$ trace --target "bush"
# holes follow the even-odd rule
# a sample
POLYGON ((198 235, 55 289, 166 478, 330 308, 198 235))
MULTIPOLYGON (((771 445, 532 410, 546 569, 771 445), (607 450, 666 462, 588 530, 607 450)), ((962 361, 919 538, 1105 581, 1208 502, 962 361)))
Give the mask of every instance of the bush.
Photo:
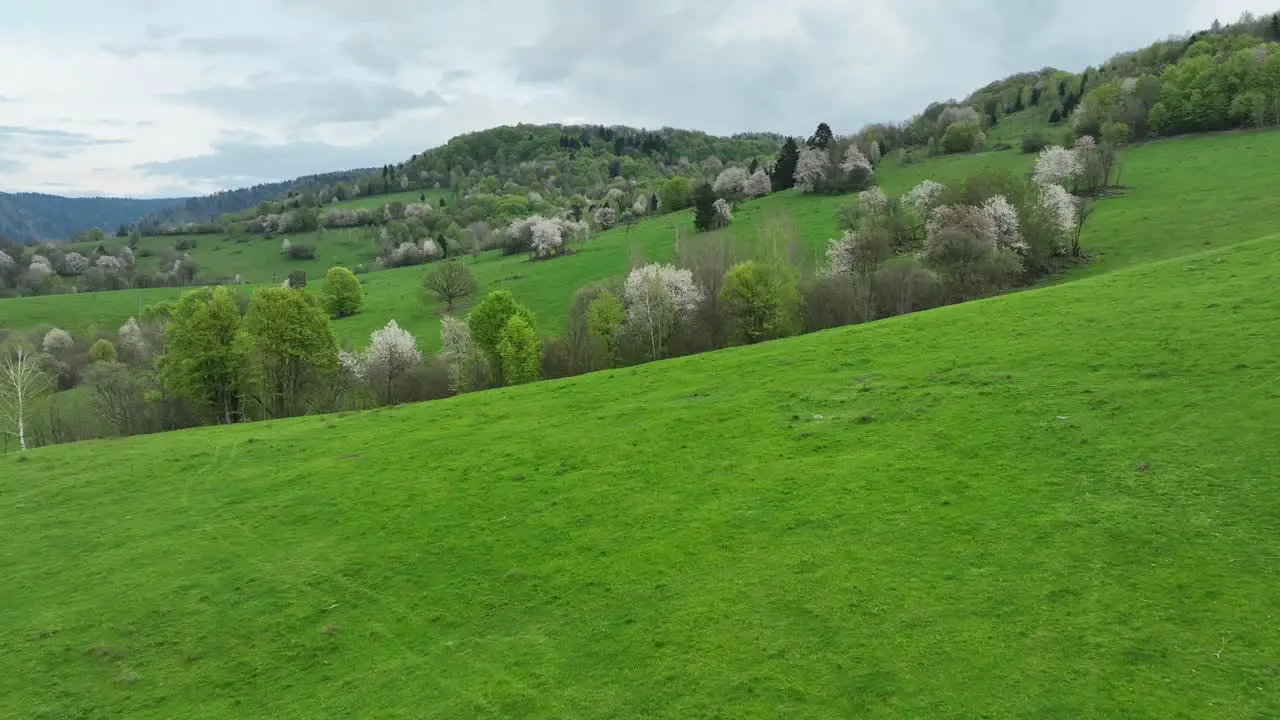
POLYGON ((1038 132, 1031 132, 1023 136, 1021 147, 1023 153, 1031 154, 1038 153, 1047 147, 1048 143, 1044 136, 1038 132))
POLYGON ((290 272, 283 286, 290 289, 302 289, 306 287, 307 283, 307 273, 303 270, 295 270, 290 272))
POLYGON ((316 258, 316 251, 314 247, 307 245, 294 243, 289 245, 285 252, 286 256, 290 259, 295 260, 308 260, 316 258))
POLYGON ((89 349, 89 356, 92 361, 112 363, 116 362, 117 356, 116 347, 108 340, 104 339, 100 339, 89 349))
POLYGON ((343 267, 334 267, 327 271, 322 286, 323 303, 326 311, 332 318, 340 318, 355 314, 359 309, 363 301, 363 291, 359 280, 353 272, 343 267))
POLYGON ((471 296, 477 290, 477 283, 472 272, 458 261, 449 261, 441 264, 436 268, 425 275, 423 281, 424 289, 437 300, 446 306, 449 311, 453 311, 457 300, 471 296))
POLYGON ((968 152, 974 149, 977 145, 980 129, 977 124, 966 122, 956 122, 948 126, 941 140, 941 146, 944 153, 957 153, 968 152))
POLYGON ((173 246, 175 251, 182 252, 198 248, 197 247, 197 240, 194 238, 179 238, 174 241, 173 246))

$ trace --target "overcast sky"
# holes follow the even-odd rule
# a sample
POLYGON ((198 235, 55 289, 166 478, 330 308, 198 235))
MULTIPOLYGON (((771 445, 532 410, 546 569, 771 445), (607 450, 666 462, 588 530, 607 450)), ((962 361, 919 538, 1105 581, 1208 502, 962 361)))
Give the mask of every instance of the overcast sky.
POLYGON ((903 120, 933 100, 957 97, 1013 72, 1051 66, 1076 70, 1163 37, 1235 19, 1256 1, 1239 0, 491 0, 0 0, 0 190, 144 196, 188 195, 312 173, 397 162, 463 132, 519 122, 580 122, 692 128, 723 134, 754 129, 807 135, 820 120, 845 133, 867 122, 903 120))

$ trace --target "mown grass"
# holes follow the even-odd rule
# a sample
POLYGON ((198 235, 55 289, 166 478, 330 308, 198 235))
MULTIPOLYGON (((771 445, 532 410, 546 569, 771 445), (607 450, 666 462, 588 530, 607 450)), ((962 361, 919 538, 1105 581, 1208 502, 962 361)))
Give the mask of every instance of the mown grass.
POLYGON ((0 567, 5 601, 0 606, 0 715, 16 717, 354 717, 1259 718, 1280 715, 1276 558, 1280 553, 1280 444, 1267 419, 1280 404, 1275 338, 1280 337, 1280 238, 1274 237, 1032 291, 782 341, 407 407, 54 447, 0 460, 0 567))

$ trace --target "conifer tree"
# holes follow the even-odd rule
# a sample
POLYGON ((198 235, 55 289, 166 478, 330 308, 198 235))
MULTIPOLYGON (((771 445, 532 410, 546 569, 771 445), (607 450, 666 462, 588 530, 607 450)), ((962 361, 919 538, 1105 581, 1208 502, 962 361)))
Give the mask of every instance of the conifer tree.
POLYGON ((800 154, 797 142, 794 138, 788 137, 780 149, 777 158, 771 178, 773 191, 776 192, 794 187, 794 177, 800 154))

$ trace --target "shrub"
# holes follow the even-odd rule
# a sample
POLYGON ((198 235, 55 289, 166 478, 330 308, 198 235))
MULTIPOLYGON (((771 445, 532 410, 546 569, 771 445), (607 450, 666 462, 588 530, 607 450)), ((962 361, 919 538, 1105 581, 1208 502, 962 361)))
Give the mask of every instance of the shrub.
POLYGON ((1047 145, 1047 141, 1040 132, 1032 132, 1024 135, 1021 144, 1022 152, 1027 154, 1040 153, 1047 145))
POLYGON ((316 251, 313 246, 296 243, 292 243, 286 250, 285 253, 288 258, 294 260, 309 260, 316 258, 316 251))
POLYGON ((294 270, 289 273, 283 285, 284 288, 297 290, 305 288, 307 284, 307 273, 303 270, 294 270))
POLYGON ((978 137, 981 133, 978 125, 970 122, 955 122, 948 126, 941 139, 941 146, 944 153, 959 153, 972 151, 977 147, 978 137))
POLYGON ((517 385, 536 381, 540 377, 542 362, 542 342, 527 314, 515 314, 509 318, 500 333, 497 349, 500 359, 504 380, 507 385, 517 385))
POLYGON ((359 280, 352 271, 342 267, 333 267, 328 270, 323 281, 322 288, 323 303, 326 311, 331 317, 338 318, 349 316, 355 314, 363 303, 363 290, 359 280))
POLYGON ((44 336, 41 346, 42 352, 56 356, 74 348, 74 341, 70 333, 64 330, 57 328, 52 328, 44 336))
POLYGON ((746 343, 753 343, 770 338, 786 336, 795 332, 800 299, 796 287, 796 274, 789 268, 776 264, 757 261, 746 261, 733 266, 726 275, 719 296, 735 323, 739 340, 746 343))
POLYGON ((197 240, 194 238, 179 238, 174 240, 173 245, 174 250, 178 252, 183 252, 195 249, 197 248, 197 240))
POLYGON ((620 299, 614 293, 608 291, 600 293, 587 307, 587 326, 590 332, 604 347, 606 356, 611 364, 617 362, 619 349, 618 340, 625 317, 625 309, 620 299))
POLYGON ((433 270, 426 273, 423 279, 424 289, 447 307, 448 311, 453 312, 457 300, 471 296, 477 290, 477 283, 472 272, 458 261, 449 261, 441 264, 433 270))
POLYGON ((112 363, 116 362, 117 356, 116 347, 108 340, 104 339, 100 339, 89 349, 89 356, 92 361, 112 363))
POLYGON ((719 197, 731 200, 742 198, 745 194, 746 186, 750 177, 745 168, 739 167, 729 167, 722 171, 716 178, 713 184, 714 193, 719 197))

